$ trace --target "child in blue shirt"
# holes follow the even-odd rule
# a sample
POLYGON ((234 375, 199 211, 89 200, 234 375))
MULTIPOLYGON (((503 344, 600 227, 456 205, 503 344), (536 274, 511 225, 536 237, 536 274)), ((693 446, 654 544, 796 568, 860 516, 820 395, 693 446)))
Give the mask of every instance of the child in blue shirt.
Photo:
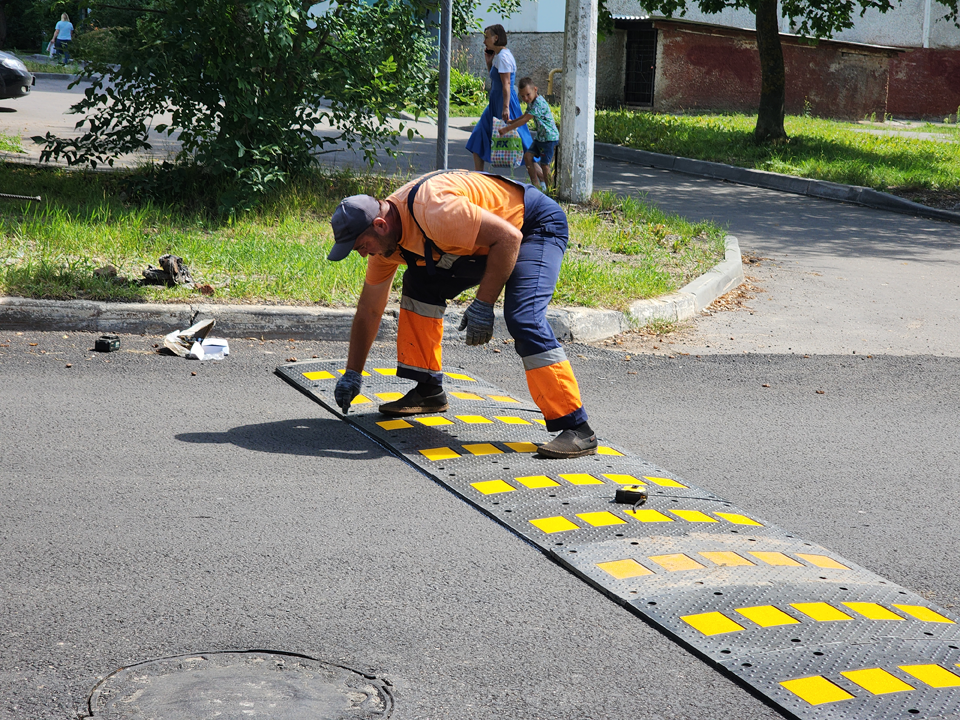
POLYGON ((520 126, 525 125, 531 120, 535 121, 536 129, 531 150, 524 153, 524 160, 532 183, 543 191, 553 182, 551 168, 559 138, 559 133, 551 110, 546 100, 539 95, 539 91, 530 77, 524 77, 519 82, 519 96, 526 104, 526 113, 499 130, 501 136, 520 126), (535 157, 539 157, 539 164, 535 161, 535 157))

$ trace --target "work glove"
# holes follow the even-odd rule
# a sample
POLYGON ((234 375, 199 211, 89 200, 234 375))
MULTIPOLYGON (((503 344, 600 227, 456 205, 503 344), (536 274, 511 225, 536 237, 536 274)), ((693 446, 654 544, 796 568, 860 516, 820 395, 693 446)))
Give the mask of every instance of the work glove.
POLYGON ((353 400, 359 393, 362 383, 362 374, 353 370, 347 369, 337 383, 334 393, 335 400, 337 404, 346 415, 353 400))
POLYGON ((494 316, 494 305, 475 298, 462 317, 459 328, 460 332, 466 329, 466 345, 478 345, 488 343, 493 338, 494 316))

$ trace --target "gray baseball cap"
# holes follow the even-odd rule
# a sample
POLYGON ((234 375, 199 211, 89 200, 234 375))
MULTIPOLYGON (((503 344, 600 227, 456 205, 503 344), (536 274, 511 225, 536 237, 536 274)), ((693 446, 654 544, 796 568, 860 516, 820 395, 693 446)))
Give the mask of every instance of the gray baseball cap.
POLYGON ((331 218, 331 223, 334 234, 335 243, 328 256, 330 261, 338 261, 346 258, 353 249, 357 237, 370 227, 373 221, 380 214, 380 202, 375 198, 368 195, 355 195, 343 199, 331 218))

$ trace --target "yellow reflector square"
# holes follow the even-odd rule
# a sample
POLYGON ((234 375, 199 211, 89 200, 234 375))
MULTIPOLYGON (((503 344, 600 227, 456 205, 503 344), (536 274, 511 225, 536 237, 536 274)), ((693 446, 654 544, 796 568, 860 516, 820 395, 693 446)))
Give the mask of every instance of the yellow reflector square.
POLYGON ((623 559, 625 560, 610 561, 596 564, 598 567, 617 579, 625 579, 653 574, 653 572, 632 559, 623 559))
POLYGON ((504 445, 505 445, 514 451, 519 453, 530 452, 535 452, 539 449, 536 444, 528 442, 505 442, 504 445))
POLYGON ((751 555, 770 565, 779 566, 802 567, 801 563, 780 552, 759 551, 755 552, 750 552, 751 555))
POLYGON ((562 474, 558 476, 575 485, 602 485, 604 482, 589 474, 583 473, 574 473, 572 474, 562 474))
POLYGON ((792 603, 791 606, 800 612, 818 622, 835 621, 851 620, 852 617, 825 602, 812 602, 810 603, 792 603))
POLYGON ((743 627, 719 612, 710 612, 700 614, 681 616, 680 619, 705 635, 710 636, 743 630, 743 627))
POLYGON ((604 477, 605 477, 619 484, 629 485, 633 484, 636 485, 645 486, 646 484, 633 476, 625 474, 610 474, 604 473, 604 477))
POLYGON ((914 688, 881 668, 871 668, 861 670, 840 672, 844 677, 871 693, 877 695, 913 690, 914 688))
POLYGON ((386 430, 393 430, 413 427, 411 423, 401 419, 397 419, 395 420, 383 421, 377 422, 377 425, 386 430))
POLYGON ((671 510, 671 512, 684 520, 691 522, 709 522, 716 523, 718 521, 699 511, 693 510, 671 510))
POLYGON ((482 456, 494 454, 503 454, 503 451, 497 448, 493 445, 489 443, 481 443, 477 444, 468 444, 461 446, 467 451, 476 456, 482 456))
POLYGON ((744 515, 735 513, 715 512, 714 514, 723 519, 735 524, 757 526, 762 526, 762 524, 744 515))
POLYGON ((380 375, 387 376, 396 376, 396 368, 374 368, 375 372, 379 373, 380 375))
POLYGON ((598 446, 597 450, 597 454, 602 455, 622 456, 624 454, 612 448, 605 446, 598 446))
POLYGON ((926 622, 932 622, 953 624, 955 622, 931 609, 924 606, 909 605, 893 604, 894 607, 911 616, 919 620, 926 622))
POLYGON ((814 554, 796 553, 797 557, 807 561, 817 567, 827 569, 834 569, 849 570, 848 567, 827 556, 814 554))
POLYGON ((645 479, 657 485, 667 487, 672 487, 685 488, 688 487, 674 480, 667 478, 645 476, 645 479))
POLYGON ((438 416, 432 416, 428 417, 418 418, 415 420, 425 426, 435 426, 450 425, 454 424, 452 421, 446 418, 438 416))
POLYGON ((771 605, 759 606, 739 608, 735 611, 762 627, 770 627, 793 624, 799 624, 799 621, 783 612, 779 609, 771 605))
POLYGON ((700 552, 699 554, 714 563, 721 566, 755 566, 752 562, 732 551, 710 551, 706 552, 700 552))
POLYGON ((500 402, 515 403, 519 403, 519 401, 511 397, 498 395, 489 395, 488 397, 492 400, 500 402))
POLYGON ((544 419, 540 418, 535 418, 534 421, 535 422, 537 423, 545 426, 546 425, 546 421, 544 419))
POLYGON ((474 379, 466 375, 454 373, 445 373, 443 374, 452 379, 469 381, 471 382, 475 382, 474 379))
POLYGON ((548 517, 529 521, 536 527, 546 533, 552 533, 581 529, 571 521, 561 516, 548 517))
POLYGON ((485 495, 514 491, 516 489, 501 479, 487 481, 477 482, 470 484, 476 489, 485 495))
POLYGON ((334 377, 330 372, 326 371, 314 371, 310 372, 306 372, 302 373, 304 377, 308 379, 313 381, 318 380, 329 379, 333 379, 334 377))
POLYGON ((577 514, 578 517, 591 526, 598 527, 621 524, 626 524, 626 521, 607 511, 601 511, 597 512, 593 512, 577 514))
POLYGON ((351 405, 355 405, 369 403, 373 403, 370 399, 363 395, 359 394, 352 400, 351 405))
POLYGON ((884 607, 876 603, 864 602, 843 602, 842 604, 857 613, 868 619, 875 620, 903 620, 903 618, 884 607))
POLYGON ((531 424, 528 421, 518 417, 512 416, 495 416, 495 419, 507 424, 527 425, 531 424))
MULTIPOLYGON (((371 375, 372 374, 365 370, 363 370, 361 374, 364 377, 370 377, 371 375)), ((341 369, 337 371, 340 375, 344 375, 346 371, 346 369, 341 369)))
POLYGON ((483 397, 472 393, 459 391, 453 391, 449 394, 459 399, 470 400, 483 400, 483 397))
POLYGON ((560 484, 547 476, 541 475, 539 476, 534 476, 516 477, 516 481, 528 488, 533 489, 552 487, 556 487, 560 484))
POLYGON ((637 510, 625 510, 624 512, 641 522, 673 522, 673 519, 654 509, 639 509, 637 510))
POLYGON ((854 696, 822 676, 815 676, 780 682, 779 684, 813 706, 854 698, 854 696))
POLYGON ((670 554, 654 556, 650 556, 649 559, 669 571, 677 571, 699 569, 705 568, 703 565, 687 555, 680 553, 675 554, 670 554))
POLYGON ((437 461, 441 460, 458 458, 460 455, 449 448, 443 447, 436 448, 420 450, 419 452, 432 461, 437 461))
POLYGON ((492 424, 493 421, 489 419, 482 416, 474 415, 464 415, 455 417, 465 423, 470 424, 492 424))
POLYGON ((956 687, 960 687, 960 677, 952 672, 938 665, 930 664, 928 665, 915 665, 899 666, 901 670, 930 686, 935 688, 956 687))
POLYGON ((376 393, 376 396, 380 399, 389 402, 401 399, 405 395, 398 392, 383 392, 381 393, 376 393))

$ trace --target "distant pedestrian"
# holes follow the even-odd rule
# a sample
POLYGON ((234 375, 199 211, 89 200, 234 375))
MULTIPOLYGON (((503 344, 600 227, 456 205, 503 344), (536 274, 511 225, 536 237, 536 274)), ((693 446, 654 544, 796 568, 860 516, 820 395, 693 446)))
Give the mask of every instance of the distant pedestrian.
POLYGON ((499 130, 500 135, 504 135, 515 128, 524 126, 532 119, 536 124, 536 132, 531 150, 524 153, 524 160, 532 183, 544 192, 553 184, 551 166, 559 140, 559 133, 550 106, 542 96, 530 77, 523 77, 519 83, 519 96, 526 104, 526 113, 499 130), (539 165, 534 159, 539 158, 539 165))
MULTIPOLYGON (((487 58, 491 59, 489 66, 490 88, 488 98, 488 106, 484 110, 465 147, 473 153, 474 169, 478 171, 484 170, 484 162, 491 162, 491 151, 493 131, 493 118, 498 118, 507 123, 522 114, 519 99, 513 84, 517 67, 515 58, 507 48, 507 35, 502 25, 496 24, 485 28, 483 41, 487 58)), ((529 130, 521 126, 518 130, 525 152, 532 146, 532 140, 529 130)))
POLYGON ((56 24, 53 39, 57 56, 62 56, 60 64, 64 65, 70 62, 69 46, 74 29, 73 25, 70 21, 68 14, 64 12, 61 16, 61 20, 56 24))

